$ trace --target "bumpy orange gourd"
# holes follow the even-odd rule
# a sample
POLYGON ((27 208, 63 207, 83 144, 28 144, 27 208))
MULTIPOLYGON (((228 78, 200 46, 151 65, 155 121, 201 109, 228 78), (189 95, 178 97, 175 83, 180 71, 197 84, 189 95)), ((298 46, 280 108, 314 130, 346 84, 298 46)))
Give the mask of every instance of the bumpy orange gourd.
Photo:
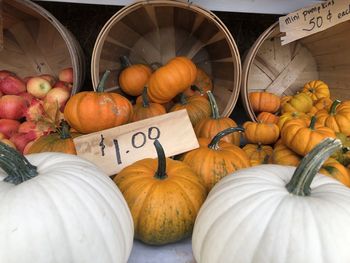
POLYGON ((312 116, 311 120, 303 119, 297 119, 291 120, 285 123, 282 129, 281 134, 281 138, 284 144, 289 148, 298 154, 304 156, 309 152, 319 143, 324 139, 328 137, 335 138, 336 136, 335 132, 331 129, 322 125, 316 123, 316 118, 312 116))
POLYGON ((253 166, 263 164, 271 163, 271 159, 273 151, 272 147, 268 145, 256 144, 246 144, 242 149, 245 151, 250 161, 251 166, 253 166))
POLYGON ((266 92, 250 92, 249 95, 249 101, 252 107, 253 111, 257 113, 265 111, 266 112, 274 113, 278 111, 280 107, 280 97, 272 93, 266 92))
POLYGON ((282 113, 289 112, 301 112, 306 113, 310 111, 313 105, 313 102, 310 96, 309 96, 305 93, 299 93, 295 95, 290 99, 290 100, 282 105, 282 113))
POLYGON ((279 118, 278 125, 281 131, 285 122, 289 120, 296 119, 309 119, 310 117, 304 113, 302 112, 285 112, 287 113, 283 113, 279 118))
POLYGON ((332 104, 329 110, 324 109, 317 112, 316 114, 317 122, 323 125, 332 129, 336 132, 340 132, 347 136, 350 136, 350 105, 342 104, 339 100, 335 100, 332 104))
POLYGON ((219 132, 213 139, 205 138, 199 138, 198 140, 200 147, 184 154, 181 158, 184 162, 190 166, 192 170, 202 178, 206 186, 208 191, 220 180, 225 176, 239 169, 249 167, 250 163, 248 156, 242 149, 235 145, 221 140, 222 138, 231 133, 238 131, 244 131, 244 129, 237 127, 231 127, 219 132))
POLYGON ((188 115, 193 127, 198 124, 198 123, 204 119, 209 118, 211 115, 211 108, 209 100, 206 97, 198 95, 194 95, 190 97, 187 97, 183 92, 180 97, 180 101, 173 106, 169 111, 171 112, 180 110, 185 109, 187 110, 188 115))
POLYGON ((257 119, 259 122, 268 123, 272 123, 277 124, 279 120, 279 116, 278 115, 267 112, 262 112, 258 114, 257 119))
POLYGON ((319 171, 319 173, 321 173, 325 175, 330 176, 346 185, 346 186, 350 187, 350 175, 348 169, 336 160, 332 158, 328 158, 324 163, 319 171))
POLYGON ((132 122, 133 122, 161 115, 166 113, 166 110, 164 106, 160 104, 156 103, 149 102, 149 100, 147 94, 147 88, 144 88, 144 90, 142 96, 142 101, 141 103, 137 103, 133 105, 133 109, 132 122))
POLYGON ((28 150, 27 154, 37 153, 44 152, 59 152, 76 155, 76 149, 73 140, 76 137, 82 135, 78 133, 70 133, 70 128, 67 123, 63 121, 60 128, 54 133, 44 135, 35 140, 28 150))
POLYGON ((249 143, 258 144, 265 144, 265 145, 274 143, 278 140, 280 132, 279 128, 276 124, 270 123, 264 123, 247 121, 243 124, 243 128, 245 129, 244 135, 247 140, 249 143))
POLYGON ((140 240, 147 244, 160 245, 175 242, 191 235, 196 217, 199 210, 206 197, 207 193, 203 182, 197 174, 186 164, 180 161, 173 160, 169 158, 165 158, 165 154, 158 141, 154 141, 158 155, 158 159, 152 159, 148 158, 136 162, 131 165, 126 167, 119 173, 113 179, 122 193, 130 209, 133 219, 135 230, 135 238, 140 240))
POLYGON ((159 103, 165 103, 171 100, 178 94, 184 91, 193 84, 196 77, 197 71, 196 65, 189 59, 185 57, 175 57, 169 61, 166 65, 162 66, 152 73, 148 83, 148 94, 151 101, 159 103))
POLYGON ((272 157, 272 163, 274 164, 285 165, 294 166, 298 166, 302 158, 303 157, 297 154, 286 146, 285 146, 281 140, 278 140, 274 146, 272 157))
MULTIPOLYGON (((211 117, 205 118, 195 125, 194 130, 197 138, 206 138, 213 139, 216 134, 230 127, 237 127, 237 123, 233 119, 226 117, 220 117, 219 111, 214 95, 209 91, 207 92, 209 99, 212 113, 211 117)), ((240 134, 236 133, 232 133, 220 139, 238 146, 240 145, 240 134)))
POLYGON ((188 88, 184 91, 185 95, 189 97, 195 95, 202 95, 202 93, 205 97, 208 90, 212 90, 213 86, 212 81, 208 74, 202 69, 197 67, 197 71, 196 78, 192 86, 188 88))
POLYGON ((118 93, 104 92, 104 83, 109 75, 110 71, 106 71, 99 84, 96 92, 90 91, 86 91, 80 92, 74 95, 68 100, 64 110, 64 116, 70 126, 80 133, 86 134, 118 126, 126 123, 130 121, 132 116, 132 105, 128 99, 118 93))
POLYGON ((302 90, 302 92, 308 95, 313 101, 317 101, 318 99, 325 98, 325 97, 328 98, 330 97, 330 93, 328 85, 324 82, 320 80, 314 80, 305 84, 302 90))
POLYGON ((142 64, 131 64, 128 58, 123 55, 120 59, 122 64, 124 68, 119 75, 119 85, 122 90, 127 94, 133 96, 138 96, 142 94, 143 89, 147 83, 152 73, 152 71, 150 67, 146 65, 142 64))

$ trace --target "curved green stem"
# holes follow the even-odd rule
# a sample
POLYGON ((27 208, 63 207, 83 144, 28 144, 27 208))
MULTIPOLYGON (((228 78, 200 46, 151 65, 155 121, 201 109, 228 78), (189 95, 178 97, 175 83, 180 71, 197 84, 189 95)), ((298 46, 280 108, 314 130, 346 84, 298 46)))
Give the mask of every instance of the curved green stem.
POLYGON ((16 150, 1 142, 0 143, 0 166, 5 172, 8 176, 3 181, 11 183, 17 185, 38 175, 37 167, 30 164, 28 160, 21 154, 16 150))
POLYGON ((341 147, 341 141, 338 139, 327 138, 313 148, 302 160, 296 169, 290 181, 286 186, 287 190, 292 194, 303 196, 307 196, 311 194, 311 190, 310 186, 314 177, 318 172, 325 160, 328 159, 333 152, 341 147))
POLYGON ((126 56, 122 56, 120 57, 120 61, 122 68, 123 69, 124 69, 128 67, 132 66, 132 64, 128 57, 126 56))
POLYGON ((316 120, 317 120, 315 116, 313 116, 312 115, 311 120, 309 127, 312 131, 313 130, 315 129, 316 120))
POLYGON ((96 89, 96 92, 104 92, 105 84, 105 83, 109 76, 110 72, 110 70, 106 70, 103 75, 96 89))
POLYGON ((211 91, 207 91, 207 92, 209 99, 211 107, 212 113, 212 118, 215 119, 219 119, 220 117, 220 116, 217 104, 214 96, 211 91))
POLYGON ((219 141, 225 136, 234 132, 244 132, 244 128, 238 127, 230 127, 216 134, 211 141, 208 146, 208 148, 215 150, 219 149, 219 141))
POLYGON ((59 130, 59 134, 61 139, 66 139, 71 138, 70 129, 69 125, 68 124, 65 120, 62 120, 61 123, 61 129, 59 130))
POLYGON ((150 104, 149 99, 147 93, 147 87, 144 87, 142 95, 142 100, 143 106, 144 108, 148 108, 150 104))
POLYGON ((342 102, 340 100, 336 99, 332 104, 330 108, 329 114, 331 115, 335 115, 336 114, 336 110, 337 106, 342 102))
POLYGON ((156 179, 163 180, 167 178, 166 169, 166 157, 163 148, 158 140, 155 140, 154 143, 155 148, 156 148, 158 159, 158 167, 156 172, 154 176, 156 179))

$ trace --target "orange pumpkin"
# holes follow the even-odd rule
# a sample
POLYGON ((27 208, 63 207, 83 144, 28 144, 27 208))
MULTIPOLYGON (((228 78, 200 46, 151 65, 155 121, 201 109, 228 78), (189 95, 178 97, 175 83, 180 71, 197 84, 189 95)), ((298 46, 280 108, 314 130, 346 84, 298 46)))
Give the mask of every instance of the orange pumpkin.
POLYGON ((350 175, 348 169, 336 160, 332 158, 328 158, 324 163, 319 171, 319 173, 332 177, 347 186, 350 187, 350 175))
POLYGON ((329 88, 327 84, 320 80, 314 80, 305 84, 302 90, 302 92, 308 95, 313 101, 317 101, 318 99, 325 98, 325 97, 328 98, 330 97, 330 93, 329 88))
POLYGON ((256 144, 246 144, 242 149, 245 151, 250 161, 251 166, 253 166, 270 163, 271 161, 271 157, 273 152, 273 148, 272 147, 268 145, 256 144))
POLYGON ((152 71, 150 67, 146 65, 142 64, 136 64, 132 65, 129 60, 126 56, 120 57, 121 63, 124 68, 119 75, 119 85, 122 90, 127 94, 133 96, 138 96, 142 94, 143 89, 147 83, 152 73, 152 71))
POLYGON ((335 138, 336 136, 335 132, 331 129, 322 125, 316 123, 316 118, 312 116, 311 120, 303 119, 298 119, 290 120, 285 123, 281 131, 281 138, 284 144, 289 148, 298 154, 304 156, 309 152, 319 143, 324 139, 328 137, 335 138))
POLYGON ((274 146, 272 157, 272 163, 275 164, 281 165, 298 166, 302 158, 302 156, 300 156, 283 144, 282 140, 278 140, 274 146))
POLYGON ((259 122, 268 123, 272 123, 277 124, 279 120, 279 116, 278 115, 267 112, 262 112, 258 114, 257 119, 259 122))
POLYGON ((290 99, 290 100, 282 105, 282 113, 289 112, 301 112, 306 113, 310 111, 313 105, 313 102, 310 96, 309 96, 305 93, 299 93, 295 95, 290 99))
POLYGON ((314 102, 314 105, 308 113, 308 115, 312 116, 316 114, 319 110, 326 109, 328 109, 331 105, 333 102, 330 98, 326 97, 324 97, 314 102))
POLYGON ((211 78, 208 75, 203 69, 199 68, 197 68, 197 72, 195 81, 194 81, 193 85, 184 91, 185 95, 189 97, 195 95, 200 95, 204 94, 206 97, 206 93, 208 90, 212 90, 213 86, 211 78))
POLYGON ((302 112, 285 112, 287 113, 283 113, 279 118, 278 125, 280 129, 281 130, 282 130, 284 123, 289 120, 296 119, 309 119, 309 116, 302 112))
MULTIPOLYGON (((220 116, 217 104, 213 94, 209 91, 207 92, 211 107, 212 116, 204 119, 195 125, 194 130, 197 138, 206 138, 213 139, 216 134, 230 127, 237 127, 237 123, 233 119, 226 117, 220 117, 220 116)), ((240 145, 240 134, 236 133, 232 133, 222 138, 223 141, 234 144, 238 146, 240 145)))
POLYGON ((172 99, 178 94, 184 91, 193 84, 196 77, 197 71, 196 65, 189 59, 185 57, 175 57, 169 61, 166 65, 162 66, 155 71, 151 76, 148 83, 148 94, 151 101, 159 103, 164 103, 168 102, 172 99))
POLYGON ((142 96, 142 101, 141 103, 137 103, 133 106, 133 110, 132 121, 133 122, 161 115, 166 113, 166 110, 164 106, 160 104, 156 103, 149 102, 149 100, 147 94, 147 88, 144 88, 144 90, 142 96))
POLYGON ((270 123, 264 123, 247 121, 243 124, 243 128, 245 129, 244 135, 247 140, 249 143, 258 144, 272 144, 278 140, 280 132, 279 128, 276 124, 270 123))
POLYGON ((104 84, 110 72, 111 71, 106 71, 99 84, 96 92, 88 91, 80 92, 74 95, 68 100, 64 110, 64 116, 70 126, 80 133, 86 134, 118 126, 126 123, 130 121, 132 116, 132 105, 129 100, 120 94, 104 92, 104 84))
POLYGON ((346 136, 350 136, 350 105, 342 105, 342 104, 339 100, 335 100, 332 104, 329 110, 329 111, 325 109, 321 110, 316 113, 317 122, 323 125, 332 129, 336 132, 340 132, 344 134, 346 136))
POLYGON ((251 105, 254 112, 267 112, 274 113, 278 111, 280 107, 280 97, 272 93, 266 92, 250 92, 249 95, 249 101, 251 105))
POLYGON ((213 139, 205 138, 199 138, 198 140, 200 147, 184 154, 181 158, 183 162, 189 165, 196 174, 203 179, 208 191, 220 180, 226 175, 239 169, 249 167, 250 163, 248 156, 242 149, 235 145, 222 141, 222 138, 234 132, 240 131, 244 131, 244 129, 237 127, 232 127, 224 130, 215 135, 213 139))

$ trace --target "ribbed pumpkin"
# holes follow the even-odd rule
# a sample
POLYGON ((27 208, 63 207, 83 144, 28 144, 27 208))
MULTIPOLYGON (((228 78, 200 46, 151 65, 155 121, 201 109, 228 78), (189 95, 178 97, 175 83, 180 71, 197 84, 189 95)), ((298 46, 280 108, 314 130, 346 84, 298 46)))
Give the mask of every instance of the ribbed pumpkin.
POLYGON ((272 163, 275 164, 282 165, 297 166, 302 158, 302 156, 300 156, 283 144, 282 139, 278 140, 274 146, 272 156, 272 163))
POLYGON ((281 131, 285 122, 289 120, 296 119, 309 119, 310 117, 306 114, 302 112, 285 112, 287 113, 283 113, 279 118, 278 125, 281 131))
POLYGON ((276 95, 272 93, 266 92, 250 92, 249 95, 249 101, 251 105, 254 112, 263 112, 263 111, 267 112, 274 113, 278 111, 280 107, 280 98, 276 95))
POLYGON ((279 120, 279 116, 278 115, 267 112, 260 112, 257 117, 257 119, 259 122, 268 123, 272 123, 277 124, 279 120))
POLYGON ((189 118, 194 128, 201 120, 208 118, 211 116, 211 108, 209 100, 205 97, 200 95, 194 95, 190 97, 188 97, 183 92, 180 97, 180 101, 173 106, 169 111, 171 112, 186 109, 189 116, 189 118))
POLYGON ((295 95, 287 102, 282 105, 282 113, 289 112, 301 112, 306 113, 310 111, 313 105, 313 101, 312 101, 311 97, 306 94, 301 92, 295 95))
POLYGON ((330 176, 347 186, 350 187, 350 175, 348 169, 345 167, 343 165, 333 158, 328 158, 324 163, 321 168, 319 172, 325 175, 330 176))
POLYGON ((330 97, 330 93, 328 85, 324 82, 320 80, 314 80, 305 84, 302 90, 302 92, 307 94, 313 101, 317 101, 319 99, 324 98, 328 98, 330 97))
POLYGON ((199 175, 204 181, 208 191, 220 180, 226 175, 239 169, 249 167, 250 163, 248 156, 242 149, 235 145, 221 140, 224 137, 231 133, 239 131, 244 131, 244 129, 237 127, 232 127, 224 130, 215 135, 213 139, 205 138, 199 138, 198 140, 200 147, 184 154, 181 159, 185 163, 189 165, 195 173, 199 175))
POLYGON ((133 122, 161 115, 166 113, 166 110, 164 106, 160 104, 156 103, 150 102, 149 101, 147 93, 147 88, 145 87, 143 92, 142 95, 142 101, 141 103, 137 103, 133 105, 133 109, 132 122, 133 122))
MULTIPOLYGON (((198 138, 206 138, 213 139, 216 134, 230 127, 237 127, 237 123, 232 119, 228 117, 220 117, 219 111, 214 95, 209 91, 207 92, 210 103, 212 115, 209 117, 200 121, 194 128, 195 133, 198 138)), ((241 137, 239 133, 232 133, 220 139, 222 140, 239 146, 240 144, 240 139, 241 137)))
POLYGON ((133 96, 138 96, 142 94, 143 89, 147 83, 152 73, 152 71, 150 67, 146 65, 142 64, 131 64, 130 60, 126 56, 122 56, 120 59, 123 67, 124 68, 119 75, 119 85, 122 90, 127 94, 133 96))
POLYGON ((74 95, 68 100, 64 110, 64 116, 70 126, 80 133, 86 134, 118 126, 126 123, 130 121, 132 116, 132 105, 128 99, 117 93, 104 92, 104 84, 109 75, 110 71, 106 71, 99 84, 96 92, 90 91, 86 91, 80 92, 74 95))
POLYGON ((164 103, 168 102, 172 99, 178 94, 184 91, 193 84, 196 78, 197 70, 196 65, 188 58, 179 56, 172 59, 165 65, 160 67, 156 71, 152 73, 148 83, 148 94, 151 101, 159 103, 164 103))
POLYGON ((273 151, 272 147, 268 145, 256 144, 246 144, 242 149, 245 151, 250 161, 251 166, 270 163, 273 151))
POLYGON ((158 155, 158 159, 143 159, 125 168, 115 176, 114 181, 122 192, 131 212, 133 218, 135 229, 135 238, 140 240, 147 244, 160 245, 175 242, 191 235, 195 219, 200 208, 206 197, 207 193, 203 182, 197 174, 195 174, 189 166, 180 161, 173 160, 169 158, 165 158, 164 152, 158 140, 154 142, 158 155))
POLYGON ((212 90, 213 86, 211 78, 208 75, 203 69, 197 67, 197 71, 196 78, 193 84, 193 85, 184 91, 185 95, 189 97, 195 95, 200 95, 204 94, 206 97, 206 93, 208 90, 212 90))
POLYGON ((342 104, 339 100, 335 100, 332 104, 329 110, 329 111, 325 109, 321 110, 316 113, 317 122, 323 125, 332 129, 336 132, 340 132, 347 136, 350 136, 350 105, 342 105, 342 104))
POLYGON ((280 130, 278 126, 276 124, 270 123, 264 123, 247 121, 243 124, 243 128, 245 129, 244 135, 245 137, 249 143, 258 144, 271 144, 275 143, 278 139, 280 134, 280 130))
POLYGON ((316 118, 312 116, 311 120, 297 119, 291 120, 285 123, 281 131, 281 138, 284 144, 289 148, 298 154, 304 156, 309 152, 319 143, 324 139, 328 137, 336 138, 335 132, 331 129, 322 125, 316 123, 316 118))
POLYGON ((27 154, 37 153, 44 152, 60 152, 70 154, 76 154, 75 144, 74 146, 73 138, 80 136, 82 134, 76 133, 71 133, 69 125, 64 121, 61 122, 61 127, 57 129, 55 133, 44 135, 35 140, 28 150, 27 154))
POLYGON ((319 99, 316 101, 315 101, 313 106, 309 112, 308 111, 308 115, 312 116, 316 114, 319 110, 326 109, 327 109, 332 105, 333 101, 328 97, 324 97, 324 98, 319 99))

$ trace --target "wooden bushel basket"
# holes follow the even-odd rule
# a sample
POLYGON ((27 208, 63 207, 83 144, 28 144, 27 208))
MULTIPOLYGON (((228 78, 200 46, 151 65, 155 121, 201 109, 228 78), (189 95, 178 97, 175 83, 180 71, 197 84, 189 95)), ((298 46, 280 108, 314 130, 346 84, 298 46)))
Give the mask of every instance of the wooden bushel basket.
POLYGON ((115 14, 104 26, 97 38, 92 55, 91 70, 92 80, 94 88, 98 85, 101 76, 106 69, 112 70, 110 81, 105 85, 108 91, 119 90, 118 81, 118 76, 121 69, 119 58, 124 55, 129 57, 132 63, 142 63, 147 64, 158 63, 165 64, 170 59, 176 56, 185 56, 191 59, 196 65, 204 70, 211 78, 213 82, 213 93, 216 98, 221 115, 226 116, 230 115, 237 101, 239 95, 241 72, 241 63, 239 53, 233 38, 227 28, 213 13, 191 3, 178 1, 162 1, 153 0, 137 2, 125 7, 115 14))
POLYGON ((22 78, 30 76, 45 74, 50 74, 57 77, 60 70, 69 67, 73 68, 74 75, 72 95, 79 91, 84 81, 85 65, 84 56, 80 46, 71 33, 54 17, 46 10, 29 0, 0 0, 0 70, 7 70, 12 71, 22 78))
POLYGON ((249 92, 258 91, 268 91, 277 95, 290 95, 294 94, 304 86, 307 82, 318 79, 327 83, 330 89, 332 99, 337 98, 341 100, 350 99, 350 48, 349 50, 350 21, 347 21, 323 31, 285 45, 281 47, 279 24, 275 23, 264 32, 256 41, 249 51, 244 60, 242 78, 241 94, 245 108, 249 116, 252 120, 256 120, 256 117, 249 102, 248 96, 249 92))

